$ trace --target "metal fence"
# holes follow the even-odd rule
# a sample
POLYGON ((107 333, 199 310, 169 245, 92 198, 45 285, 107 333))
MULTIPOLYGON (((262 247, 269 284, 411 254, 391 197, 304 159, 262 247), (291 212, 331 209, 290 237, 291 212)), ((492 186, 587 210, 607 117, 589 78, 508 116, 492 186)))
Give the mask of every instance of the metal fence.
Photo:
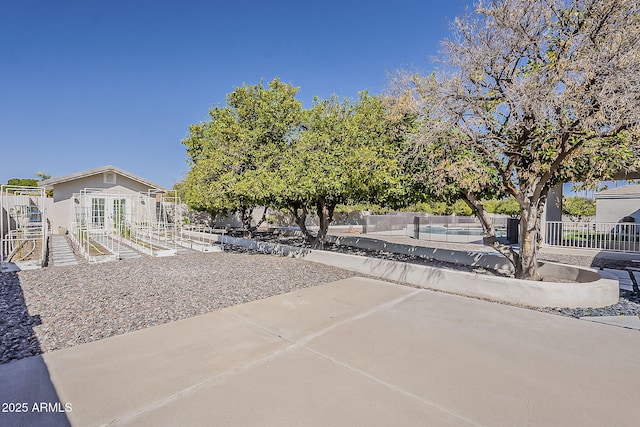
POLYGON ((621 252, 640 252, 640 224, 628 223, 605 223, 558 221, 547 221, 545 228, 545 242, 548 246, 602 250, 621 252))
MULTIPOLYGON (((385 236, 403 236, 432 241, 439 241, 459 243, 473 243, 482 241, 483 229, 476 216, 466 217, 453 215, 447 216, 442 216, 419 213, 399 213, 387 215, 369 215, 362 229, 365 234, 385 236)), ((561 221, 546 221, 544 229, 544 242, 547 246, 611 251, 633 253, 640 253, 640 224, 630 223, 604 223, 561 221)), ((493 215, 492 219, 496 232, 496 237, 507 240, 507 223, 511 217, 500 215, 493 215)), ((517 228, 513 228, 516 233, 517 241, 517 228)))
POLYGON ((48 241, 48 225, 45 206, 46 195, 43 187, 0 185, 0 271, 7 269, 9 263, 17 263, 21 269, 38 268, 46 265, 48 241))
MULTIPOLYGON (((372 215, 367 217, 363 230, 365 234, 389 236, 406 236, 418 239, 459 243, 481 242, 483 234, 483 229, 478 219, 474 216, 470 217, 453 215, 445 216, 416 213, 399 213, 390 215, 372 215)), ((508 216, 494 215, 492 219, 496 232, 496 236, 500 238, 506 238, 508 216)))

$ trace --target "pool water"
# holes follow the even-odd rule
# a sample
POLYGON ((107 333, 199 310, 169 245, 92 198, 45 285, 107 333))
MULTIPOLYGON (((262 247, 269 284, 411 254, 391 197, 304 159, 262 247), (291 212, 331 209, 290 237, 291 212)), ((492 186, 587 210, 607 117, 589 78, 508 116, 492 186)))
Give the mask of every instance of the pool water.
MULTIPOLYGON (((419 229, 420 233, 432 234, 453 235, 459 235, 482 236, 483 234, 483 228, 463 228, 449 227, 427 226, 421 226, 419 229)), ((506 236, 506 230, 502 229, 496 229, 496 237, 506 236)))

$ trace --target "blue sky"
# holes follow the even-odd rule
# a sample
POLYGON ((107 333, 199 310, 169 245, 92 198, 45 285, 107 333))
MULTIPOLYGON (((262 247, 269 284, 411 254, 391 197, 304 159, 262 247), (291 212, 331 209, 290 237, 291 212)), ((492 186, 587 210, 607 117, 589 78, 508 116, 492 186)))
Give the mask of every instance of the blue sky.
POLYGON ((433 69, 432 57, 438 53, 440 41, 448 35, 449 23, 474 3, 470 0, 426 1, 422 0, 290 1, 182 1, 0 0, 0 184, 11 178, 32 178, 39 170, 58 176, 111 164, 168 187, 187 173, 185 150, 179 141, 187 135, 189 124, 204 121, 211 105, 224 103, 224 96, 238 86, 272 80, 275 76, 300 88, 299 97, 308 107, 313 96, 325 98, 332 94, 353 99, 361 89, 376 94, 384 90, 388 73, 402 67, 428 72, 433 69))

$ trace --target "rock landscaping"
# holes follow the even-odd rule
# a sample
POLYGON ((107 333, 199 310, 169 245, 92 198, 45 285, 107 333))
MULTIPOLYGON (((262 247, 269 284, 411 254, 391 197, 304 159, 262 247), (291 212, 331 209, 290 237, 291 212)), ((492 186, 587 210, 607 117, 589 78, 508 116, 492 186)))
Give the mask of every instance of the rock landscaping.
POLYGON ((199 253, 163 258, 146 257, 115 262, 46 268, 15 273, 0 273, 0 363, 97 340, 206 313, 215 310, 354 276, 352 272, 296 259, 251 253, 241 249, 226 248, 226 253, 199 253))
MULTIPOLYGON (((224 253, 196 253, 166 258, 147 257, 93 265, 85 264, 0 274, 0 363, 80 344, 206 313, 215 310, 354 276, 351 271, 314 263, 295 258, 261 254, 246 248, 227 246, 224 253)), ((619 304, 596 309, 534 308, 538 311, 571 317, 598 316, 640 315, 640 296, 621 289, 619 304)), ((493 275, 502 274, 483 268, 455 265, 419 257, 364 250, 338 245, 329 245, 326 249, 359 255, 493 275)), ((282 244, 305 245, 299 237, 262 236, 262 240, 270 240, 282 244)), ((568 261, 556 258, 552 261, 568 261)))

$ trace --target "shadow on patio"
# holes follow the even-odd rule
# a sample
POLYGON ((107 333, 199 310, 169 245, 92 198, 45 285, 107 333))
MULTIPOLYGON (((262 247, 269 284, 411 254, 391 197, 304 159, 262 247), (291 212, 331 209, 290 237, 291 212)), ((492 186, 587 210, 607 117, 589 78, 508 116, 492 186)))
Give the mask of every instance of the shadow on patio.
POLYGON ((0 273, 0 385, 0 405, 0 425, 13 426, 71 426, 65 412, 65 406, 60 400, 50 377, 48 369, 41 355, 42 350, 32 327, 40 325, 39 315, 30 315, 23 294, 18 273, 10 273, 0 273))

